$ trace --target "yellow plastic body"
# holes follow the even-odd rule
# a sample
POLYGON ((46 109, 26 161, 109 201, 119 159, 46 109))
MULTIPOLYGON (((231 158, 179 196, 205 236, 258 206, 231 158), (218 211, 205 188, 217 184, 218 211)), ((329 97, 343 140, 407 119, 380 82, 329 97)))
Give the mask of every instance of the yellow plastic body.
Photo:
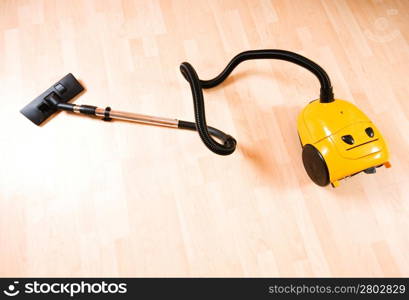
POLYGON ((337 99, 330 103, 322 103, 318 100, 311 102, 303 109, 298 118, 298 132, 302 145, 311 144, 321 153, 327 165, 330 181, 334 187, 339 186, 339 180, 357 173, 369 168, 384 165, 390 168, 388 149, 383 137, 379 131, 366 115, 353 104, 343 100, 337 99), (352 135, 354 140, 354 144, 350 145, 344 142, 341 137, 345 135, 352 135), (364 130, 371 126, 374 132, 374 137, 369 137, 364 130))

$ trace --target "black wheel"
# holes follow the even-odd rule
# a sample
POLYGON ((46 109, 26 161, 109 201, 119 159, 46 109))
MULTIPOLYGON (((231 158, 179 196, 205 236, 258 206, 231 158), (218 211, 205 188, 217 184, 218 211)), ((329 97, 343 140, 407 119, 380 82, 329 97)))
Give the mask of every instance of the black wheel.
POLYGON ((329 178, 329 174, 327 166, 325 161, 323 157, 319 151, 313 146, 307 143, 303 148, 302 154, 302 158, 305 169, 308 175, 314 183, 320 186, 325 186, 330 183, 329 178))

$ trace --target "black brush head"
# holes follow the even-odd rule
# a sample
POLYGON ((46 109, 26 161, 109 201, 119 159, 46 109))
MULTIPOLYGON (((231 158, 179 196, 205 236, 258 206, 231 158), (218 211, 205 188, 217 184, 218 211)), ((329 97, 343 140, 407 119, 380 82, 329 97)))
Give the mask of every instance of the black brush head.
POLYGON ((36 125, 39 125, 47 119, 58 110, 56 107, 50 104, 50 102, 46 101, 46 98, 53 94, 57 97, 60 102, 65 103, 71 100, 85 89, 83 87, 70 72, 69 73, 64 77, 60 80, 54 84, 44 92, 20 110, 21 113, 36 125))

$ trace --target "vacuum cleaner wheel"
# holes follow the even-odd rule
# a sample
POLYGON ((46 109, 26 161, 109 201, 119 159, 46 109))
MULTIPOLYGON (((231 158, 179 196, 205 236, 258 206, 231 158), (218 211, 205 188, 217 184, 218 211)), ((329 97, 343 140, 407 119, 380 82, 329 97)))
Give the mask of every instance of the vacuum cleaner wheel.
POLYGON ((327 166, 325 161, 323 157, 319 151, 315 147, 310 144, 308 144, 303 147, 302 156, 303 163, 306 171, 309 176, 313 182, 320 186, 325 186, 329 184, 329 174, 327 166))

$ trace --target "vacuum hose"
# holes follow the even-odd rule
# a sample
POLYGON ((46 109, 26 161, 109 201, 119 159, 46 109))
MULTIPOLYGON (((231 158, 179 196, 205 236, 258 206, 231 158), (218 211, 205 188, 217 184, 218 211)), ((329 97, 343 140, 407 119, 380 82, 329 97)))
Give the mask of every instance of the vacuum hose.
POLYGON ((197 130, 201 139, 208 149, 217 154, 222 155, 228 155, 234 152, 236 145, 236 140, 232 137, 212 127, 208 127, 206 123, 204 99, 202 89, 212 88, 222 83, 241 62, 254 59, 276 59, 288 61, 296 64, 305 68, 314 74, 318 79, 321 85, 320 94, 320 103, 329 103, 334 101, 334 97, 330 80, 328 75, 319 65, 305 57, 293 52, 275 49, 267 49, 265 50, 254 50, 242 52, 234 57, 220 74, 214 78, 209 80, 200 80, 194 68, 188 62, 183 62, 180 67, 181 72, 185 79, 189 82, 191 89, 194 103, 195 123, 183 121, 179 121, 178 127, 193 130, 197 130), (215 140, 209 135, 213 135, 220 139, 223 143, 222 145, 215 140))

